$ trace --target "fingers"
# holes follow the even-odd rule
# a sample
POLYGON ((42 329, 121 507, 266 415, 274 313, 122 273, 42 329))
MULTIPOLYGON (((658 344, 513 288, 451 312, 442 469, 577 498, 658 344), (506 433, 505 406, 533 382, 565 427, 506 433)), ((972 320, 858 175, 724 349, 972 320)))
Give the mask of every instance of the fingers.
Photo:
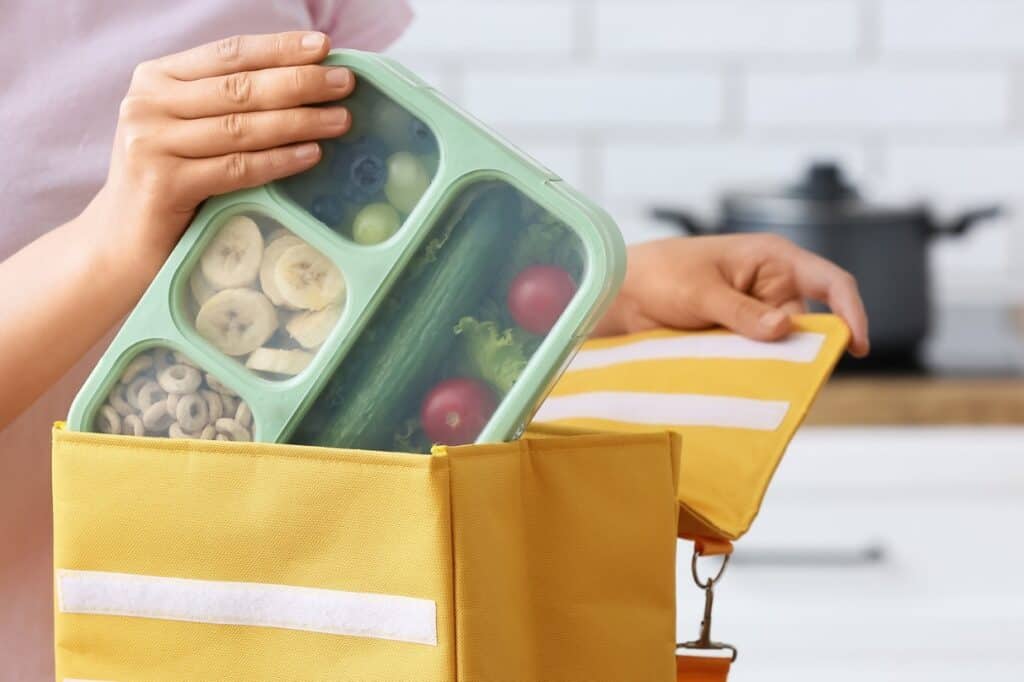
POLYGON ((345 133, 351 125, 350 113, 342 107, 302 107, 288 110, 229 114, 222 116, 182 121, 167 129, 165 145, 171 153, 181 157, 199 158, 223 155, 234 152, 270 149, 294 143, 336 137, 345 133))
POLYGON ((801 295, 826 303, 832 311, 842 318, 850 328, 851 334, 850 353, 857 357, 865 357, 870 350, 867 315, 855 279, 843 269, 823 258, 799 248, 793 262, 795 279, 801 295))
POLYGON ((301 144, 254 152, 237 152, 220 156, 187 161, 178 176, 184 184, 179 191, 199 201, 209 196, 221 194, 240 189, 258 186, 308 169, 319 161, 321 154, 320 146, 312 141, 301 144))
POLYGON ((297 31, 273 34, 232 36, 156 60, 153 64, 164 73, 178 80, 195 80, 239 72, 287 66, 294 66, 317 63, 323 60, 329 49, 329 41, 324 34, 317 32, 297 31))
POLYGON ((786 301, 778 305, 778 309, 791 316, 805 314, 807 311, 807 307, 805 303, 802 299, 797 298, 786 301))
POLYGON ((174 85, 180 92, 166 100, 169 111, 175 116, 191 119, 240 112, 285 109, 309 104, 327 102, 343 98, 350 94, 355 84, 355 78, 348 68, 311 65, 295 67, 273 68, 250 72, 245 71, 174 85))
POLYGON ((787 313, 737 291, 723 282, 705 291, 700 300, 701 314, 712 322, 719 324, 745 336, 764 341, 774 341, 785 337, 792 329, 792 323, 787 313))

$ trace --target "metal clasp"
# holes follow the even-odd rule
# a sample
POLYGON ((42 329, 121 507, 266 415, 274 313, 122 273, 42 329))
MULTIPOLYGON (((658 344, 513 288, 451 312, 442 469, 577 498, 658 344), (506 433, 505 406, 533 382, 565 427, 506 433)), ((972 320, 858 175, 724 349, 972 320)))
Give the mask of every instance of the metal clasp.
POLYGON ((735 661, 738 655, 738 651, 736 647, 730 644, 712 641, 711 636, 712 614, 714 599, 714 587, 721 579, 732 555, 726 554, 717 574, 704 580, 700 578, 697 569, 698 552, 695 548, 691 561, 691 572, 696 585, 705 591, 705 603, 699 638, 695 640, 677 644, 677 649, 706 650, 725 650, 731 652, 731 660, 735 661))

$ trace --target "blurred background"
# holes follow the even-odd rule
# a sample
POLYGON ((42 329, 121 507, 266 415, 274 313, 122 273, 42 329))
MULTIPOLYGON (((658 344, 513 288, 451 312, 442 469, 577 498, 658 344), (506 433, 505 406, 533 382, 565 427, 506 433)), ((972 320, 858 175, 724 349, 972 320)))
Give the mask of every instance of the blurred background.
MULTIPOLYGON (((778 231, 833 258, 858 275, 871 311, 876 358, 870 363, 847 363, 825 390, 786 458, 756 526, 742 541, 716 600, 715 636, 741 647, 736 680, 1024 680, 1024 553, 1018 540, 1024 514, 1024 0, 421 0, 413 27, 390 52, 435 86, 610 210, 631 243, 701 229, 778 231)), ((703 601, 689 583, 688 546, 680 545, 679 636, 695 638, 703 601)))

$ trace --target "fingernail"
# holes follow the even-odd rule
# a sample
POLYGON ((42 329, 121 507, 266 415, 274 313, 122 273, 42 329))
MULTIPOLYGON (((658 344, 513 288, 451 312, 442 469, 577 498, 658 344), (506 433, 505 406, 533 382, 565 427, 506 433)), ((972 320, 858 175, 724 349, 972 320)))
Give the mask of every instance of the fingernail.
POLYGON ((327 107, 320 110, 320 114, 321 120, 324 125, 334 127, 343 125, 347 122, 349 115, 348 111, 344 108, 340 107, 327 107))
POLYGON ((784 312, 777 310, 773 310, 766 313, 760 317, 759 323, 762 328, 770 330, 774 330, 776 328, 786 319, 786 315, 784 312))
POLYGON ((301 41, 301 45, 305 50, 314 51, 321 49, 323 47, 325 40, 325 36, 320 33, 309 33, 304 35, 301 41))
POLYGON ((347 87, 351 79, 351 73, 347 68, 341 67, 328 69, 325 78, 326 82, 329 86, 338 88, 347 87))
POLYGON ((297 159, 305 161, 316 157, 319 153, 319 146, 315 143, 305 143, 294 148, 294 154, 297 159))

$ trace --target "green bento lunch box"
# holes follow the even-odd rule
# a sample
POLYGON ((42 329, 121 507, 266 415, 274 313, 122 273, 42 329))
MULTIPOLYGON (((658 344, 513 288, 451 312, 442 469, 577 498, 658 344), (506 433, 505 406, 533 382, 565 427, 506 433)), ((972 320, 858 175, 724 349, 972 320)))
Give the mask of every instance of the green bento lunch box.
POLYGON ((358 82, 352 95, 339 103, 352 112, 352 128, 339 138, 321 141, 323 159, 307 172, 263 186, 207 200, 77 396, 67 421, 72 430, 139 435, 286 442, 353 448, 428 452, 432 443, 495 442, 516 438, 571 357, 609 305, 625 274, 625 248, 611 217, 551 172, 493 133, 395 61, 375 54, 337 49, 324 63, 350 67, 358 82))

